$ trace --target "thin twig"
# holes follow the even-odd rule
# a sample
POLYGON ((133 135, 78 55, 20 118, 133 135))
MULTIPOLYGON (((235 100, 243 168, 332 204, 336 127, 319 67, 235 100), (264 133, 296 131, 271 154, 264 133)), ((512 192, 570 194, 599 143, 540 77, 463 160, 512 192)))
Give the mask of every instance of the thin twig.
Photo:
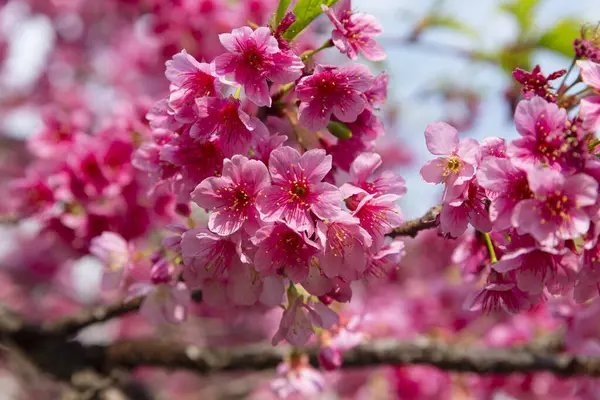
POLYGON ((437 218, 441 210, 441 205, 433 207, 426 212, 422 217, 412 220, 407 221, 399 227, 395 229, 387 235, 393 237, 402 236, 406 236, 415 237, 420 231, 437 227, 438 223, 437 218))

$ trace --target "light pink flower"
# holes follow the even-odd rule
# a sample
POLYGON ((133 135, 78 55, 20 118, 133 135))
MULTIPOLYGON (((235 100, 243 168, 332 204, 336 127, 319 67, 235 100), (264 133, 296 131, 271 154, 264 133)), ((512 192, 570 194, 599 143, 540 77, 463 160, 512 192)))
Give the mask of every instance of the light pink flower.
POLYGON ((434 155, 443 156, 429 161, 421 168, 420 173, 425 182, 436 184, 445 183, 443 198, 444 201, 454 200, 463 193, 467 182, 473 175, 479 149, 479 145, 476 140, 469 138, 459 141, 458 132, 455 128, 443 122, 429 124, 425 131, 426 144, 429 151, 434 155))
POLYGON ((270 385, 270 389, 275 395, 277 399, 306 399, 313 398, 319 395, 324 391, 326 382, 324 377, 320 371, 310 366, 308 358, 306 355, 296 356, 289 361, 281 363, 277 368, 277 375, 270 385))
POLYGON ((569 176, 564 176, 561 172, 547 168, 528 171, 529 186, 534 194, 535 198, 521 201, 516 207, 512 216, 512 225, 518 228, 519 233, 528 233, 535 237, 542 245, 551 246, 557 246, 561 240, 574 239, 587 232, 590 225, 590 218, 584 207, 594 205, 598 196, 598 183, 588 175, 582 173, 569 176))
POLYGON ((327 329, 338 323, 339 319, 336 313, 320 302, 315 303, 311 302, 305 303, 302 296, 297 296, 284 312, 280 324, 279 328, 272 339, 272 344, 275 345, 284 339, 289 343, 293 345, 305 345, 313 334, 313 325, 327 329))
POLYGON ((376 108, 375 106, 383 105, 387 98, 388 92, 388 88, 389 76, 386 71, 382 71, 373 81, 372 85, 365 93, 367 100, 368 105, 372 108, 376 108))
POLYGON ((297 85, 296 94, 301 102, 298 111, 300 124, 311 131, 317 131, 326 127, 332 114, 339 120, 343 122, 353 122, 366 107, 367 101, 364 93, 372 86, 374 78, 366 65, 353 64, 340 68, 333 66, 317 65, 313 75, 302 78, 297 85))
POLYGON ((546 165, 560 169, 565 146, 565 125, 568 119, 566 110, 559 107, 555 104, 536 96, 529 100, 522 100, 517 106, 514 118, 517 130, 523 137, 512 141, 508 147, 507 154, 516 166, 523 169, 528 169, 546 165))
POLYGON ((294 81, 301 76, 304 65, 299 57, 291 52, 284 52, 280 50, 276 38, 272 36, 270 29, 262 26, 254 31, 247 26, 233 30, 231 34, 219 34, 219 39, 228 52, 217 57, 214 61, 217 73, 221 75, 233 74, 233 80, 243 86, 247 97, 258 106, 271 106, 271 100, 267 80, 277 84, 282 84, 294 81))
POLYGON ((482 161, 491 158, 507 158, 506 149, 506 140, 502 138, 496 137, 487 137, 482 140, 480 145, 478 157, 478 165, 482 164, 482 161))
POLYGON ((124 283, 127 276, 133 264, 132 260, 134 249, 125 239, 118 234, 113 232, 104 232, 91 240, 90 253, 97 257, 106 266, 103 274, 101 286, 103 290, 111 290, 120 288, 124 283))
POLYGON ((317 246, 307 238, 305 233, 299 233, 283 223, 277 222, 259 229, 251 240, 257 248, 254 258, 255 269, 264 275, 270 275, 283 273, 294 282, 301 282, 307 278, 310 268, 310 263, 311 259, 319 250, 317 246))
POLYGON ((361 193, 368 194, 373 194, 378 196, 388 194, 393 194, 399 196, 405 195, 406 191, 405 182, 403 178, 389 171, 385 171, 374 179, 370 180, 376 169, 380 167, 382 163, 381 155, 375 153, 361 153, 352 163, 350 169, 350 182, 341 186, 340 190, 345 198, 361 193))
POLYGON ((335 27, 332 33, 332 38, 333 42, 340 52, 347 55, 351 60, 356 60, 359 50, 369 61, 381 61, 386 59, 386 54, 382 46, 375 41, 374 37, 382 33, 383 29, 377 20, 374 16, 361 13, 353 13, 351 7, 351 0, 342 0, 331 9, 324 5, 322 7, 328 17, 335 27))
POLYGON ((223 171, 221 176, 208 178, 201 182, 191 194, 192 200, 201 207, 211 211, 208 226, 211 231, 223 236, 232 234, 244 226, 247 232, 251 234, 260 226, 260 218, 255 204, 260 191, 270 185, 270 180, 267 168, 261 161, 249 160, 245 157, 240 155, 235 155, 230 159, 225 159, 223 163, 223 171))
POLYGON ((185 283, 172 281, 170 274, 169 265, 166 260, 161 260, 152 266, 151 275, 151 283, 137 282, 131 285, 128 290, 128 295, 126 301, 139 297, 144 297, 140 309, 140 314, 150 321, 156 324, 170 323, 175 324, 184 322, 187 318, 187 307, 191 300, 191 294, 185 283))
POLYGON ((327 223, 317 222, 317 236, 323 249, 323 253, 319 255, 321 269, 327 276, 331 278, 339 276, 346 280, 350 281, 359 279, 366 268, 368 259, 367 250, 372 244, 371 238, 367 231, 359 225, 359 220, 343 213, 340 217, 327 223))
POLYGON ((530 189, 526 173, 513 165, 509 159, 493 158, 488 158, 480 167, 477 173, 477 180, 480 186, 487 190, 487 195, 491 200, 489 211, 490 218, 497 230, 507 229, 513 225, 511 219, 515 208, 518 203, 523 200, 529 199, 534 196, 530 189))
POLYGON ((573 292, 574 300, 578 303, 584 303, 600 294, 600 242, 596 242, 596 244, 591 248, 584 251, 580 269, 577 276, 577 282, 573 292))
MULTIPOLYGON (((585 129, 592 131, 598 130, 600 127, 600 96, 596 95, 584 97, 580 103, 580 114, 583 119, 583 125, 585 129)), ((585 84, 589 85, 597 91, 600 90, 600 64, 587 60, 578 60, 577 63, 581 70, 581 78, 585 84)))
POLYGON ((269 170, 273 185, 263 190, 257 201, 258 210, 265 221, 270 222, 280 220, 284 221, 293 229, 300 231, 307 231, 310 236, 314 231, 314 223, 311 213, 322 219, 333 218, 341 212, 341 206, 342 197, 340 191, 332 184, 321 182, 331 168, 331 156, 321 149, 310 150, 301 155, 295 149, 286 146, 278 148, 271 153, 269 164, 269 170))
POLYGON ((391 271, 398 266, 400 261, 405 254, 405 245, 403 241, 398 239, 388 240, 387 245, 384 241, 384 245, 377 252, 373 253, 374 248, 369 255, 369 260, 363 278, 368 284, 375 280, 379 280, 388 276, 391 271))
POLYGON ((249 150, 253 136, 268 136, 268 131, 266 127, 258 118, 249 116, 240 107, 240 100, 231 97, 223 99, 212 97, 204 97, 196 100, 197 112, 197 120, 192 126, 190 132, 191 137, 205 141, 212 139, 216 139, 226 156, 230 157, 236 154, 246 155, 249 150))
POLYGON ((372 252, 378 252, 384 243, 385 235, 390 232, 395 228, 401 225, 404 221, 400 208, 396 203, 398 199, 398 195, 391 195, 375 196, 371 194, 364 197, 360 202, 353 214, 353 216, 359 219, 361 227, 365 229, 371 237, 373 243, 372 252))

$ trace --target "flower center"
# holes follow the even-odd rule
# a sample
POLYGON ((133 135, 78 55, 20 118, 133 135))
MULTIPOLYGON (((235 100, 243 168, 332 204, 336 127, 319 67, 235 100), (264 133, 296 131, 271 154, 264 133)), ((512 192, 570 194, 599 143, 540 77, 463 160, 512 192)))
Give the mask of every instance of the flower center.
POLYGON ((451 157, 447 159, 447 163, 444 169, 444 171, 443 175, 446 176, 458 173, 461 165, 460 159, 457 157, 451 157))
POLYGON ((264 60, 262 55, 255 46, 251 46, 247 48, 245 53, 245 57, 247 64, 251 66, 252 68, 256 70, 260 70, 263 66, 263 62, 264 60))

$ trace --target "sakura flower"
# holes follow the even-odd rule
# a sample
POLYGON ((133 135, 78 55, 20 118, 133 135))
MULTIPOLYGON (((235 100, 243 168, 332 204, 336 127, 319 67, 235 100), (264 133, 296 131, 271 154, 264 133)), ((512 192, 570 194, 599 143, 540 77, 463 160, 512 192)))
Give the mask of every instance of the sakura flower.
POLYGON ((182 50, 181 52, 174 55, 172 59, 166 62, 166 70, 165 74, 171 83, 169 101, 169 106, 180 122, 193 122, 195 116, 193 110, 193 106, 196 98, 206 96, 210 97, 215 96, 220 92, 220 84, 214 71, 214 65, 205 63, 200 63, 192 56, 185 51, 187 50, 182 50))
POLYGON ((240 259, 241 251, 240 246, 228 237, 223 237, 216 235, 204 228, 197 228, 188 231, 182 234, 180 246, 184 265, 185 266, 183 274, 185 281, 192 287, 197 286, 205 279, 209 277, 220 277, 225 276, 231 267, 232 263, 240 259))
POLYGON ((503 310, 514 314, 522 310, 528 309, 531 305, 528 295, 517 287, 517 283, 507 275, 503 275, 493 271, 489 274, 487 282, 483 289, 465 303, 466 307, 471 310, 481 309, 486 312, 503 310))
POLYGON ((315 303, 311 302, 305 303, 302 296, 297 296, 284 312, 279 328, 272 339, 272 344, 275 345, 284 339, 289 343, 293 345, 305 345, 313 333, 313 325, 327 329, 338 323, 338 315, 333 311, 323 304, 319 302, 315 303))
POLYGON ((359 219, 361 227, 365 229, 372 238, 373 246, 372 251, 377 252, 384 245, 385 235, 403 223, 403 217, 399 207, 396 203, 398 196, 392 195, 375 196, 371 194, 364 197, 360 202, 354 211, 353 216, 359 219))
POLYGON ((116 289, 122 286, 132 266, 133 248, 125 239, 118 234, 113 232, 104 232, 91 240, 90 253, 97 257, 106 266, 103 274, 101 286, 103 290, 111 290, 116 289))
POLYGON ((90 118, 84 110, 76 110, 72 112, 68 112, 54 107, 47 107, 42 110, 42 115, 43 125, 38 133, 27 142, 27 146, 32 153, 42 158, 53 158, 63 153, 86 138, 85 131, 88 127, 90 123, 90 118))
POLYGON ((573 294, 574 300, 578 303, 583 303, 599 295, 600 293, 600 242, 597 242, 593 247, 584 251, 582 262, 577 278, 577 283, 574 289, 573 294))
POLYGON ((340 68, 333 66, 317 65, 313 75, 302 78, 297 85, 296 90, 297 97, 301 101, 298 112, 300 124, 311 131, 317 131, 326 127, 332 115, 343 122, 353 122, 366 107, 367 101, 364 93, 372 86, 374 78, 366 66, 359 64, 354 64, 340 68))
POLYGON ((249 233, 253 233, 260 225, 260 218, 255 204, 260 191, 270 185, 270 180, 267 168, 261 161, 249 160, 245 157, 240 155, 235 155, 230 159, 225 159, 223 163, 223 171, 221 176, 208 178, 201 182, 191 194, 192 199, 198 205, 211 211, 208 224, 210 230, 222 236, 230 235, 237 231, 243 226, 249 233))
POLYGON ((301 76, 304 65, 299 57, 291 52, 282 52, 275 37, 273 37, 269 28, 265 27, 258 28, 254 31, 247 26, 233 30, 231 34, 219 34, 219 39, 228 52, 215 58, 216 72, 221 75, 233 74, 234 81, 242 85, 248 98, 258 106, 271 106, 271 100, 267 80, 277 84, 282 84, 294 81, 301 76))
POLYGON ((362 332, 361 323, 367 322, 366 318, 360 315, 354 315, 349 318, 340 318, 340 322, 336 325, 328 330, 323 330, 320 334, 320 338, 321 345, 318 356, 320 365, 327 370, 334 370, 339 368, 342 364, 343 353, 348 350, 365 342, 367 338, 366 334, 362 332))
POLYGON ((454 199, 461 195, 464 190, 467 181, 471 178, 474 173, 474 168, 477 158, 479 144, 476 140, 469 138, 459 141, 457 130, 451 126, 443 122, 429 124, 425 131, 425 135, 427 147, 430 152, 435 155, 444 156, 429 161, 421 168, 420 173, 425 182, 436 184, 444 183, 445 185, 443 197, 444 201, 449 201, 454 199))
POLYGON ((520 233, 528 233, 535 237, 542 245, 551 246, 556 246, 561 240, 574 239, 587 232, 590 225, 590 218, 584 207, 593 205, 596 201, 598 196, 598 183, 588 175, 580 173, 567 177, 560 172, 546 168, 533 170, 527 173, 529 185, 535 197, 518 203, 512 215, 512 223, 520 233))
POLYGON ((140 314, 150 321, 156 324, 172 323, 177 324, 185 321, 187 317, 187 307, 191 300, 191 294, 184 282, 172 282, 169 269, 169 263, 163 259, 154 264, 151 271, 151 283, 137 282, 129 287, 127 301, 139 297, 144 297, 140 306, 140 314))
POLYGON ((565 148, 564 132, 567 121, 567 114, 565 109, 560 108, 555 104, 549 103, 540 97, 535 96, 530 100, 522 100, 517 106, 514 119, 517 130, 523 137, 512 141, 508 147, 507 154, 516 166, 523 169, 548 165, 554 168, 560 169, 560 164, 565 148))
POLYGON ((326 223, 319 221, 317 225, 317 233, 323 252, 320 256, 320 266, 324 273, 329 277, 333 277, 340 276, 349 281, 355 280, 362 276, 367 264, 367 249, 371 247, 372 241, 370 236, 365 229, 359 225, 359 220, 343 213, 340 217, 326 223))
POLYGON ((388 88, 389 76, 386 71, 382 71, 374 80, 372 85, 365 93, 369 107, 373 107, 378 106, 384 104, 387 98, 388 88))
POLYGON ((392 269, 397 268, 401 259, 405 254, 405 246, 404 242, 398 239, 390 240, 374 253, 372 251, 369 255, 369 259, 363 278, 368 283, 369 283, 377 279, 381 279, 385 277, 390 273, 392 269))
POLYGON ((480 186, 486 189, 488 196, 491 200, 489 211, 490 218, 497 230, 501 230, 506 229, 512 226, 511 217, 516 206, 520 201, 534 197, 530 189, 526 173, 513 165, 509 159, 491 158, 481 165, 477 173, 477 180, 480 186))
MULTIPOLYGON (((586 130, 594 131, 600 128, 600 96, 594 95, 583 98, 580 103, 580 114, 583 119, 583 125, 586 130)), ((584 83, 597 90, 600 90, 600 64, 586 60, 578 60, 577 63, 581 70, 581 78, 584 83)))
POLYGON ((317 246, 306 237, 305 233, 299 233, 283 223, 278 222, 259 229, 251 240, 257 248, 254 258, 255 269, 264 275, 270 275, 283 273, 294 282, 300 282, 307 278, 310 268, 310 260, 319 250, 317 246))
POLYGON ((332 33, 332 38, 333 42, 340 52, 347 55, 351 60, 356 60, 359 50, 369 61, 381 61, 386 59, 386 54, 382 46, 375 41, 374 37, 382 33, 383 29, 374 16, 368 15, 361 13, 353 13, 351 9, 351 0, 342 0, 331 9, 324 5, 322 7, 335 28, 332 33))
POLYGON ((240 101, 232 97, 223 99, 212 97, 205 97, 196 100, 197 112, 197 120, 192 126, 190 132, 191 137, 203 141, 216 137, 225 155, 230 157, 236 154, 246 154, 250 147, 253 136, 267 136, 268 132, 267 128, 258 118, 249 116, 240 107, 240 101))
POLYGON ((340 206, 342 197, 338 189, 332 184, 321 182, 331 168, 332 156, 327 154, 321 149, 310 150, 301 155, 295 149, 286 146, 278 148, 271 153, 269 164, 269 170, 272 180, 272 186, 265 188, 257 200, 257 206, 264 221, 269 222, 280 220, 285 221, 291 228, 302 232, 306 231, 310 236, 314 231, 314 224, 311 213, 322 219, 334 218, 341 210, 340 206))
POLYGON ((369 181, 375 170, 381 166, 382 162, 381 156, 376 153, 362 153, 352 163, 350 169, 350 182, 343 185, 339 188, 345 198, 360 193, 372 194, 376 195, 393 194, 399 196, 405 195, 406 191, 405 182, 403 178, 389 171, 384 172, 373 180, 369 181))
POLYGON ((507 158, 506 151, 506 143, 505 139, 497 137, 486 137, 481 141, 478 157, 478 165, 482 165, 482 161, 490 157, 499 158, 507 158))

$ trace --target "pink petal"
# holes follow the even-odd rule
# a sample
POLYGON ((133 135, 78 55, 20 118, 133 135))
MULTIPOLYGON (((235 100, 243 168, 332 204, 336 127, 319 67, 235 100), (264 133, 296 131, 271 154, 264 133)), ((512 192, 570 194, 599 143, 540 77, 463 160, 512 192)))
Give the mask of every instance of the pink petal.
POLYGON ((425 134, 427 148, 433 155, 449 155, 453 153, 457 147, 459 142, 458 136, 458 132, 455 128, 444 122, 439 122, 435 123, 431 123, 426 127, 425 134))
POLYGON ((299 160, 299 165, 304 175, 309 183, 317 183, 322 181, 322 180, 332 168, 332 156, 326 154, 326 151, 322 149, 313 149, 304 153, 299 160))
POLYGON ((444 167, 446 163, 446 159, 442 158, 439 158, 427 161, 423 166, 420 171, 421 176, 424 181, 430 183, 437 184, 441 183, 444 179, 444 167))

